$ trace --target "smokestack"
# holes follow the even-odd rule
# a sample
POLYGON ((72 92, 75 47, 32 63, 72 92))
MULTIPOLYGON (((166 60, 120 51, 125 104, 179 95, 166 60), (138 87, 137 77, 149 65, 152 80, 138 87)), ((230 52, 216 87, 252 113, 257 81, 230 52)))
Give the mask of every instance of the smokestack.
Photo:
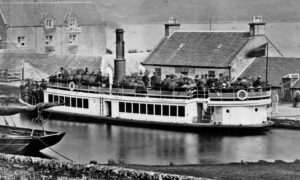
POLYGON ((124 56, 124 43, 123 36, 124 30, 122 29, 116 29, 116 58, 114 61, 114 79, 116 82, 120 82, 122 80, 126 73, 126 62, 124 56))

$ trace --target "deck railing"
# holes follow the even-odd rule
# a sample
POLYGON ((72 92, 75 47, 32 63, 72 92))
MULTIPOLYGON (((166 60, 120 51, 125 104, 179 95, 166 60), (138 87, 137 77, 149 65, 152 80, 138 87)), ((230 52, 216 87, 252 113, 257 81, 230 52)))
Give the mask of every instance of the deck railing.
MULTIPOLYGON (((242 99, 238 97, 238 93, 241 89, 209 89, 201 90, 196 87, 190 88, 175 89, 171 90, 166 90, 162 88, 154 88, 156 89, 148 88, 141 88, 137 87, 133 88, 116 87, 112 88, 104 86, 98 85, 99 86, 79 85, 76 84, 71 87, 70 88, 70 84, 57 82, 50 82, 47 86, 56 89, 61 89, 79 92, 85 92, 99 94, 109 94, 121 96, 146 97, 166 98, 171 99, 182 99, 205 98, 209 98, 213 101, 238 101, 242 99)), ((269 87, 265 88, 260 88, 242 89, 247 94, 247 98, 244 100, 252 100, 268 98, 270 97, 271 92, 269 87)))

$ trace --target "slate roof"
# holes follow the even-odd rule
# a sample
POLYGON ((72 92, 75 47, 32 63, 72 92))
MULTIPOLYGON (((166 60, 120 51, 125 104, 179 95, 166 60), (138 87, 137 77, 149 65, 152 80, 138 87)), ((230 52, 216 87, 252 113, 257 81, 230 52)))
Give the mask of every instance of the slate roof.
POLYGON ((166 38, 154 49, 150 55, 142 64, 146 65, 179 66, 204 67, 218 67, 227 68, 231 63, 236 56, 244 46, 249 40, 249 32, 190 32, 176 31, 166 38))
MULTIPOLYGON (((280 85, 282 81, 282 77, 283 77, 288 74, 299 73, 300 73, 300 58, 294 58, 274 57, 269 57, 268 66, 268 80, 271 85, 280 85)), ((240 76, 241 77, 245 77, 247 78, 252 77, 256 79, 257 75, 261 75, 262 80, 265 81, 266 67, 266 58, 264 57, 259 57, 261 58, 256 58, 249 66, 240 76)))
POLYGON ((103 24, 102 18, 96 8, 95 4, 91 2, 84 2, 80 3, 76 2, 33 2, 26 2, 24 3, 0 3, 0 7, 1 15, 3 16, 5 24, 16 26, 41 26, 41 20, 44 14, 50 13, 55 19, 55 25, 65 25, 64 19, 67 13, 72 13, 72 12, 76 14, 78 18, 78 25, 90 25, 103 24))

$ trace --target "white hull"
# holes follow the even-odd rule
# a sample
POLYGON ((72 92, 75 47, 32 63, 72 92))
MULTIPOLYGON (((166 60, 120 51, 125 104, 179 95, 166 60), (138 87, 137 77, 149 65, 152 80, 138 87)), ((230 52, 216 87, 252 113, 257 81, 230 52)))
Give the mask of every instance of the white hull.
POLYGON ((48 88, 44 93, 44 102, 63 101, 66 103, 64 107, 52 107, 46 111, 62 114, 90 117, 98 119, 100 123, 102 119, 111 122, 119 121, 131 124, 130 122, 135 123, 164 125, 196 127, 202 127, 243 128, 247 127, 252 128, 261 128, 270 126, 273 124, 267 121, 267 106, 270 102, 269 93, 266 98, 243 101, 213 101, 209 98, 198 98, 176 99, 176 96, 167 98, 155 97, 150 97, 144 94, 140 95, 127 96, 115 94, 103 93, 94 93, 78 91, 71 91, 64 89, 48 88), (209 113, 209 118, 204 115, 209 113), (207 111, 213 111, 208 113, 207 111))

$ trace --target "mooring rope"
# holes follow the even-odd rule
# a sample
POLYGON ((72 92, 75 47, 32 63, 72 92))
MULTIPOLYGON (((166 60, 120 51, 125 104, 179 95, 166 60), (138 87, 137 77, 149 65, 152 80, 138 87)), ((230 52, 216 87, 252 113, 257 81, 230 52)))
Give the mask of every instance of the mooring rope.
POLYGON ((51 150, 55 153, 69 161, 74 162, 76 162, 66 156, 62 154, 50 147, 48 147, 48 145, 39 138, 37 139, 41 142, 51 150))

